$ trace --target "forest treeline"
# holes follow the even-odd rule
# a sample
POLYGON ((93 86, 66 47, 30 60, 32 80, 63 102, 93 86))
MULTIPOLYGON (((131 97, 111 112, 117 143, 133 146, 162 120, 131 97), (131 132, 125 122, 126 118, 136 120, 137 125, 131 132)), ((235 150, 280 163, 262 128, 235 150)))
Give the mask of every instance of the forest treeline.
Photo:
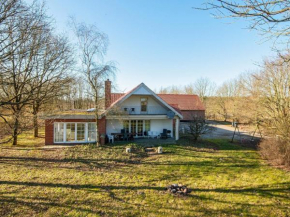
POLYGON ((241 123, 254 125, 259 124, 266 131, 272 135, 278 135, 284 138, 289 138, 290 128, 290 100, 289 96, 290 90, 290 63, 283 58, 279 57, 276 58, 264 60, 257 71, 251 72, 241 74, 234 79, 226 81, 220 85, 216 85, 216 83, 208 78, 199 78, 193 83, 183 86, 177 86, 163 87, 156 91, 160 93, 197 94, 206 106, 206 118, 211 120, 234 121, 241 123))

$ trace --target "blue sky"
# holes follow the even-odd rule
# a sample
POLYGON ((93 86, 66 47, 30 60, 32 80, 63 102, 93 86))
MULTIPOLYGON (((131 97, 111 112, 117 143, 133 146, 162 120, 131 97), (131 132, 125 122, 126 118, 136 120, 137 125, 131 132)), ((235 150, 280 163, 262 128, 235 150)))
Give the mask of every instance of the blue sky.
POLYGON ((97 25, 99 29, 109 36, 110 43, 106 60, 116 62, 118 69, 116 82, 121 91, 127 91, 138 84, 143 82, 153 89, 174 85, 183 85, 193 82, 200 77, 207 77, 218 84, 235 77, 239 74, 257 68, 255 64, 260 62, 265 57, 272 55, 271 48, 271 42, 261 43, 262 37, 255 32, 246 29, 247 21, 219 20, 213 18, 209 11, 198 11, 191 8, 199 6, 206 1, 198 0, 191 1, 183 0, 87 0, 47 0, 48 14, 52 16, 55 20, 58 31, 66 31, 67 27, 68 17, 72 15, 79 21, 97 25))

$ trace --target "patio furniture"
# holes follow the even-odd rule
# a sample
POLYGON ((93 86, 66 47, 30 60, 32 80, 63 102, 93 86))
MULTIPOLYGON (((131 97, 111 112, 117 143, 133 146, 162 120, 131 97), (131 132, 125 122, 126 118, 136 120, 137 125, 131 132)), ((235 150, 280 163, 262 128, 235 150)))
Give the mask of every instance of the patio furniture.
POLYGON ((129 135, 128 140, 134 140, 134 134, 130 133, 127 135, 129 135))
POLYGON ((128 142, 129 138, 129 135, 126 133, 123 134, 123 138, 124 142, 126 139, 128 142))
POLYGON ((152 139, 156 138, 160 138, 158 132, 154 131, 148 131, 148 138, 152 138, 152 139))
POLYGON ((110 142, 113 143, 114 143, 114 136, 112 135, 108 135, 109 144, 110 142))
POLYGON ((148 131, 148 138, 154 138, 155 136, 153 131, 148 131))
POLYGON ((167 129, 163 129, 163 133, 160 134, 162 139, 165 138, 163 139, 167 139, 168 135, 167 137, 167 129))
POLYGON ((134 134, 132 133, 111 133, 111 134, 115 139, 119 141, 122 140, 128 140, 126 141, 130 140, 134 140, 134 136, 133 138, 134 134))

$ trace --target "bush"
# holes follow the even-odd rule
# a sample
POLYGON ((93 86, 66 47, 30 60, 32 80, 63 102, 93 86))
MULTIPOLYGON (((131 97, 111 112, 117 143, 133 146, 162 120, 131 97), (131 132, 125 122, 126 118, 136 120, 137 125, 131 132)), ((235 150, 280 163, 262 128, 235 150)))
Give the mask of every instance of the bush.
POLYGON ((209 125, 205 120, 203 117, 195 117, 193 116, 189 122, 188 121, 187 127, 184 128, 183 132, 181 131, 180 135, 185 138, 186 137, 193 140, 193 141, 197 141, 198 138, 202 135, 212 132, 215 129, 209 125))
POLYGON ((290 142, 284 139, 278 139, 280 138, 276 139, 271 139, 263 140, 259 145, 259 150, 261 154, 264 158, 269 160, 273 165, 284 165, 288 167, 290 167, 290 142))

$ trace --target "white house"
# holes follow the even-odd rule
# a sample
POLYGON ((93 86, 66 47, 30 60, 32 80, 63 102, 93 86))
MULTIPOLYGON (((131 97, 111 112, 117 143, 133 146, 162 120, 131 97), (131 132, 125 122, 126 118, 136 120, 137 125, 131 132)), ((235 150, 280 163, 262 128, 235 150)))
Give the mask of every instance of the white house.
MULTIPOLYGON (((204 106, 196 95, 174 94, 156 94, 143 83, 140 84, 130 91, 126 93, 111 93, 111 81, 107 80, 105 83, 105 109, 100 115, 98 122, 98 131, 102 138, 101 142, 104 143, 105 136, 124 137, 131 139, 136 138, 146 138, 150 137, 154 138, 169 137, 179 140, 179 129, 180 121, 192 114, 198 115, 204 118, 204 106)), ((90 113, 94 110, 92 109, 85 115, 65 115, 51 116, 46 119, 45 128, 45 138, 46 144, 81 143, 96 142, 95 131, 95 123, 94 116, 90 113)))
MULTIPOLYGON (((111 94, 107 94, 106 103, 106 111, 104 115, 106 115, 106 133, 109 135, 120 133, 123 128, 126 133, 133 134, 134 138, 150 136, 155 137, 153 136, 159 137, 166 129, 168 133, 168 137, 173 137, 174 135, 177 141, 179 138, 179 125, 180 121, 183 117, 180 111, 172 107, 143 83, 141 83, 135 88, 112 103, 112 99, 107 97, 113 96, 111 94), (173 127, 175 122, 175 130, 173 127)), ((108 89, 108 84, 106 86, 108 89)))

